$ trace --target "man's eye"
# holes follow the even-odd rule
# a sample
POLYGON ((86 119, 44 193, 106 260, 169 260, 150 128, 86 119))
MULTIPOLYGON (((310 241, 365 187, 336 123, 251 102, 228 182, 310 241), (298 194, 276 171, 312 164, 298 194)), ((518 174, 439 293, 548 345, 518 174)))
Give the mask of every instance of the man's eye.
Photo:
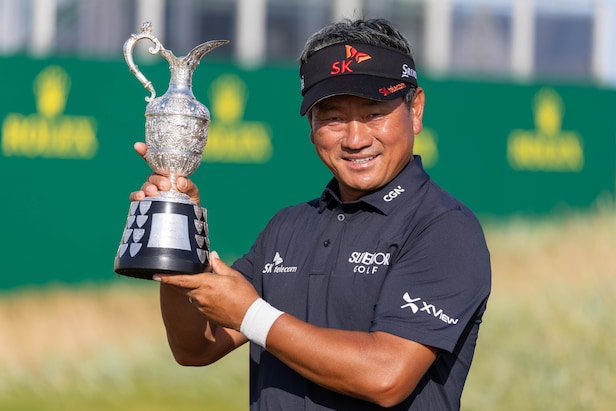
POLYGON ((322 116, 324 117, 320 118, 320 121, 328 123, 333 122, 338 122, 342 121, 342 118, 337 116, 322 116))

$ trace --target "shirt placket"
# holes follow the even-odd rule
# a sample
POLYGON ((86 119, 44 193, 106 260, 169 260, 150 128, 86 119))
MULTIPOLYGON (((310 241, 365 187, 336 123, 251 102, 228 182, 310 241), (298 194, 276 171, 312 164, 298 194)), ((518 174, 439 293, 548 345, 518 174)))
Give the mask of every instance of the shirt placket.
POLYGON ((328 284, 330 276, 336 264, 346 225, 346 216, 339 206, 336 209, 332 210, 326 226, 322 233, 317 239, 309 276, 307 315, 307 321, 318 326, 327 326, 328 292, 328 284))

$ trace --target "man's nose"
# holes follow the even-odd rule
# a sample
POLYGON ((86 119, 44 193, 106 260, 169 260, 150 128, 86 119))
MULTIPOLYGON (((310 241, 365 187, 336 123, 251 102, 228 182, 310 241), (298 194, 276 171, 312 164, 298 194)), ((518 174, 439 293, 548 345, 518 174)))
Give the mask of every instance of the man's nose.
POLYGON ((367 126, 362 121, 354 120, 348 122, 347 125, 346 135, 344 141, 344 146, 350 149, 360 149, 370 145, 372 141, 372 137, 369 131, 367 126))

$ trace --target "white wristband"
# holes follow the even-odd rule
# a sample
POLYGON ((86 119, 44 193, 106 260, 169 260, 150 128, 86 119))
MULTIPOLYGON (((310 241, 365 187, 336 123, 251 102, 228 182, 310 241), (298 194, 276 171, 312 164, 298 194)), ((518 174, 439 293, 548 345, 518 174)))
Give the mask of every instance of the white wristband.
POLYGON ((246 336, 252 342, 266 349, 266 338, 273 324, 283 312, 275 308, 261 298, 259 298, 254 301, 247 311, 242 321, 240 328, 240 332, 246 336))

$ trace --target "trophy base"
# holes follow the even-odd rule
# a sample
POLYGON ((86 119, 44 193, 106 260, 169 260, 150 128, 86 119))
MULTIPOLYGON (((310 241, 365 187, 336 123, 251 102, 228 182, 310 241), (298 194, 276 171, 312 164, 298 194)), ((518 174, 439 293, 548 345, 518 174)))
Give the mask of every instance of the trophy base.
POLYGON ((114 264, 114 271, 120 275, 142 279, 151 279, 155 273, 196 274, 205 271, 209 264, 209 245, 206 210, 189 201, 171 201, 164 198, 155 197, 131 203, 126 225, 114 264))
POLYGON ((142 279, 146 279, 151 280, 154 274, 160 273, 169 274, 195 274, 203 272, 207 269, 207 265, 190 261, 178 259, 177 256, 172 255, 168 258, 162 256, 151 258, 134 259, 132 260, 121 262, 114 267, 114 271, 118 274, 125 276, 142 279))

